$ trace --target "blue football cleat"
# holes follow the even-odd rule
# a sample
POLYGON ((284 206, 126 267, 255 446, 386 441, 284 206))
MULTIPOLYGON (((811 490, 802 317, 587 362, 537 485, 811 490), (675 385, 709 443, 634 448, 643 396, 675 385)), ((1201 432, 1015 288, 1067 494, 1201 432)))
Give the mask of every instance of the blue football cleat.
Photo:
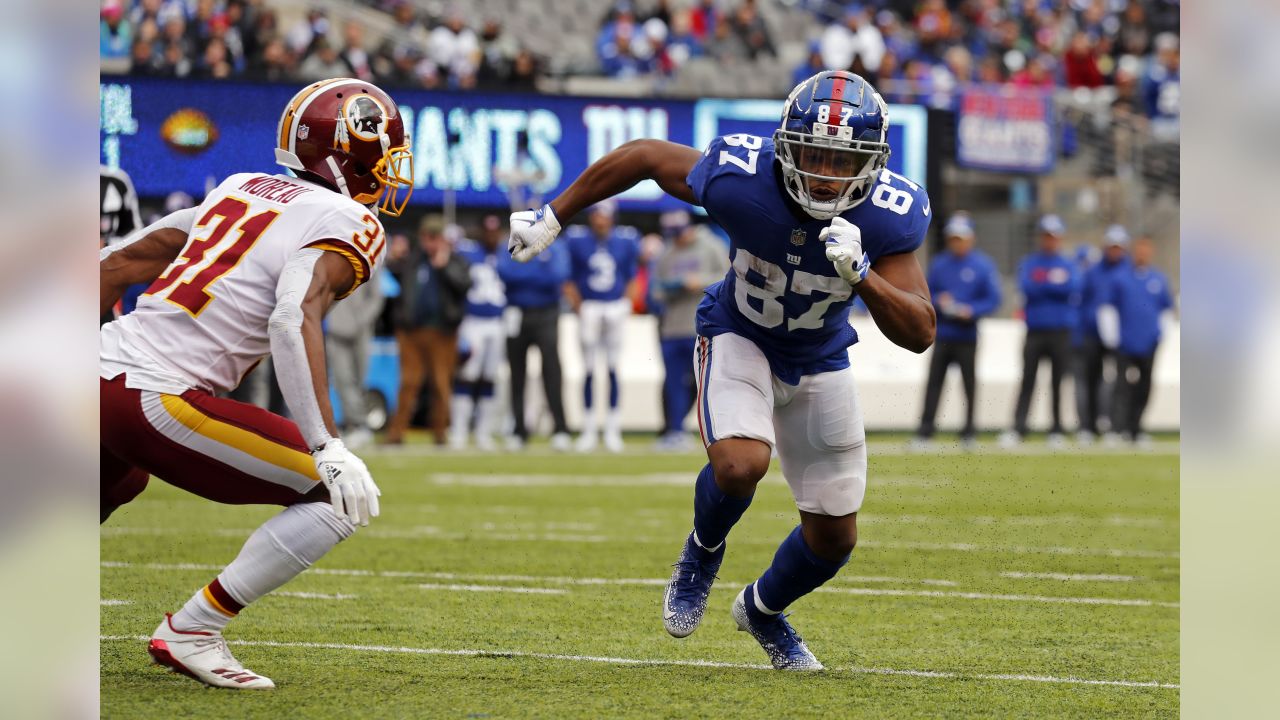
POLYGON ((738 594, 732 607, 732 615, 740 630, 749 632, 760 644, 768 655, 774 668, 779 670, 812 671, 824 670, 824 667, 809 650, 802 639, 781 614, 771 621, 753 622, 747 611, 745 595, 747 588, 738 594))
POLYGON ((702 620, 711 588, 725 553, 724 543, 712 554, 695 545, 692 532, 687 539, 664 595, 663 617, 666 629, 673 637, 682 638, 692 634, 702 620))

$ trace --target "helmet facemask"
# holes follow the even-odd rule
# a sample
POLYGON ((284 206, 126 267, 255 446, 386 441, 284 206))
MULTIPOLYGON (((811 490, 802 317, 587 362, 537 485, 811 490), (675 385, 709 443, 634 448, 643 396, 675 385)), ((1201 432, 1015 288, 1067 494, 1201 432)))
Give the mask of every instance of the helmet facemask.
POLYGON ((785 188, 792 199, 811 216, 818 219, 831 219, 863 202, 888 160, 890 149, 887 143, 852 139, 852 127, 815 123, 812 133, 779 128, 774 135, 775 149, 783 171, 785 188), (816 198, 813 191, 820 184, 825 188, 828 183, 835 183, 834 193, 827 195, 822 192, 816 198))
POLYGON ((410 144, 407 136, 403 145, 391 149, 389 139, 384 133, 381 137, 385 149, 383 157, 372 169, 372 173, 382 186, 381 198, 377 206, 380 214, 385 214, 391 217, 398 217, 403 213, 413 192, 413 154, 409 148, 410 144), (404 189, 403 197, 399 196, 404 189))

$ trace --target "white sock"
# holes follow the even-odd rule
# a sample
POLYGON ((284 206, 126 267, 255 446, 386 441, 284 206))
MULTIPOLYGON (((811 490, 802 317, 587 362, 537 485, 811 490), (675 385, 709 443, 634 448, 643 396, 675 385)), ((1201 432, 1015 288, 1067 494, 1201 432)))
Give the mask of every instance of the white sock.
POLYGON ((610 408, 606 416, 605 427, 606 434, 617 435, 621 433, 621 418, 620 411, 615 408, 610 408))
POLYGON ((451 433, 453 437, 461 439, 467 437, 472 414, 473 400, 469 394, 453 394, 451 405, 451 433))
POLYGON ((329 503, 300 503, 289 507, 267 521, 251 534, 239 554, 214 581, 197 592, 173 618, 173 625, 180 630, 220 631, 244 607, 286 583, 309 567, 337 544, 354 533, 354 526, 344 517, 337 516, 329 503))
POLYGON ((483 436, 488 437, 493 434, 493 418, 496 407, 495 397, 480 397, 476 403, 476 422, 475 433, 477 437, 483 436))

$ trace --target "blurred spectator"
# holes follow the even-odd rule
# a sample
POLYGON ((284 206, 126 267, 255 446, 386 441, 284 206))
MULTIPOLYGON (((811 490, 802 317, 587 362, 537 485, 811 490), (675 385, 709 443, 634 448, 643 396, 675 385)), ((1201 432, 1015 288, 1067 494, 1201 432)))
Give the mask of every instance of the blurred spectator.
POLYGON ((510 332, 507 343, 508 359, 510 366, 511 398, 514 429, 509 444, 510 450, 523 448, 529 437, 525 407, 528 353, 531 347, 537 347, 541 360, 543 390, 553 422, 552 449, 559 451, 569 450, 570 442, 564 409, 558 334, 562 286, 571 273, 567 245, 562 242, 554 244, 527 263, 519 263, 505 253, 498 254, 498 271, 505 288, 509 308, 507 312, 510 332))
POLYGON ((424 216, 419 228, 417 244, 400 237, 390 246, 388 265, 402 288, 394 310, 394 322, 400 353, 400 383, 396 412, 389 425, 386 440, 390 444, 402 443, 425 382, 432 395, 429 417, 431 431, 436 445, 445 445, 448 426, 452 376, 457 363, 457 329, 463 317, 464 301, 471 282, 467 260, 453 252, 446 237, 443 217, 437 214, 424 216))
POLYGON ((156 55, 153 43, 145 38, 137 38, 131 46, 131 63, 129 72, 135 75, 143 76, 164 75, 160 59, 156 55))
POLYGON ((513 61, 510 75, 506 81, 506 86, 510 89, 531 91, 536 89, 536 80, 539 73, 539 64, 537 59, 530 50, 521 48, 513 61))
POLYGON ((1104 84, 1104 77, 1098 66, 1096 54, 1096 46, 1090 36, 1083 32, 1076 32, 1073 36, 1069 47, 1064 57, 1064 76, 1067 87, 1078 87, 1095 88, 1104 84))
POLYGON ((131 51, 133 35, 133 25, 124 15, 123 0, 104 0, 100 12, 100 58, 104 60, 117 60, 129 57, 131 51))
POLYGON ((308 11, 306 17, 294 25, 288 32, 286 39, 291 51, 300 57, 307 57, 313 51, 316 41, 327 36, 330 28, 330 24, 326 13, 323 9, 315 8, 308 11))
POLYGON ((1099 434, 1101 420, 1109 420, 1109 397, 1105 390, 1108 368, 1114 376, 1115 362, 1114 350, 1103 344, 1099 331, 1098 314, 1100 306, 1108 301, 1112 294, 1111 290, 1118 277, 1130 268, 1128 256, 1129 234, 1122 225, 1111 225, 1105 232, 1104 248, 1100 260, 1085 270, 1082 283, 1079 326, 1080 346, 1077 359, 1079 363, 1076 380, 1080 421, 1078 439, 1083 445, 1092 442, 1099 434))
POLYGON ((338 52, 325 37, 319 37, 312 44, 313 52, 303 61, 298 71, 299 76, 305 81, 317 81, 330 78, 347 76, 349 68, 340 56, 338 52))
POLYGON ((506 306, 505 290, 497 270, 499 249, 505 253, 508 234, 496 215, 485 216, 481 242, 465 240, 458 246, 458 253, 469 261, 471 287, 467 293, 464 317, 458 331, 460 348, 463 359, 454 384, 451 415, 450 446, 455 449, 465 449, 474 423, 474 436, 477 449, 487 452, 496 448, 493 437, 497 412, 495 390, 499 371, 506 361, 506 329, 503 317, 506 306))
POLYGON ((1053 72, 1053 59, 1048 54, 1039 54, 1031 58, 1023 68, 1014 73, 1010 79, 1012 84, 1023 87, 1034 87, 1052 89, 1055 83, 1053 72))
POLYGON ((465 19, 457 9, 450 11, 444 23, 430 32, 428 43, 428 56, 442 72, 448 75, 451 85, 455 87, 468 88, 474 87, 481 55, 479 42, 475 33, 466 27, 465 19))
POLYGON ((375 79, 370 64, 370 58, 364 46, 363 26, 356 21, 348 20, 343 25, 343 48, 339 54, 341 61, 349 68, 343 75, 370 82, 375 79))
POLYGON ((656 19, 662 22, 664 26, 671 27, 673 19, 673 14, 670 8, 668 0, 658 0, 653 5, 648 13, 643 16, 642 20, 646 22, 652 19, 656 19))
POLYGON ((632 314, 641 315, 652 314, 660 317, 662 313, 662 304, 655 296, 654 278, 658 261, 665 248, 664 236, 654 233, 650 233, 643 236, 640 241, 635 282, 635 290, 631 297, 632 314))
POLYGON ((808 78, 827 69, 822 58, 820 41, 811 41, 809 47, 809 54, 805 62, 800 65, 794 70, 792 80, 792 85, 798 85, 808 78))
POLYGON ((706 55, 721 63, 727 64, 740 62, 749 56, 749 51, 741 36, 736 33, 728 21, 716 23, 712 36, 705 44, 706 55))
POLYGON ((251 66, 250 71, 255 77, 270 82, 278 82, 293 79, 294 72, 293 59, 287 48, 283 39, 276 37, 268 41, 259 59, 251 66))
POLYGON ((776 56, 776 50, 764 19, 760 15, 754 0, 741 0, 741 4, 735 9, 730 20, 731 26, 746 48, 747 54, 753 60, 762 55, 776 56))
POLYGON ((693 34, 699 41, 706 42, 715 36, 716 29, 722 22, 722 16, 718 6, 718 0, 700 0, 698 4, 690 13, 691 29, 693 34))
MULTIPOLYGON (((653 71, 654 67, 651 56, 645 57, 640 57, 632 42, 634 36, 628 31, 616 35, 613 42, 605 46, 600 58, 601 68, 604 74, 616 78, 628 78, 646 75, 653 71)), ((648 51, 647 43, 642 40, 640 48, 648 51)))
POLYGON ((690 11, 682 9, 677 11, 671 18, 666 46, 667 53, 674 66, 679 67, 692 58, 703 55, 703 47, 701 41, 693 34, 691 15, 690 11))
MULTIPOLYGON (((919 6, 915 18, 914 24, 921 53, 934 59, 940 59, 946 42, 951 38, 953 31, 953 17, 944 0, 923 0, 919 6)), ((1039 0, 1029 0, 1034 3, 1039 0)))
POLYGON ((1155 38, 1156 55, 1144 80, 1143 95, 1146 113, 1152 120, 1151 125, 1153 133, 1167 140, 1176 141, 1178 137, 1180 109, 1180 50, 1177 36, 1166 33, 1155 38))
POLYGON ((347 446, 354 449, 372 442, 372 432, 368 425, 365 395, 375 324, 382 312, 385 300, 379 270, 341 302, 335 304, 326 318, 325 351, 333 386, 339 398, 342 418, 341 435, 347 446))
POLYGON ((866 69, 873 72, 878 71, 886 48, 884 40, 879 29, 870 22, 867 11, 859 3, 848 6, 842 23, 829 25, 824 31, 819 42, 821 56, 824 69, 845 70, 852 68, 855 57, 860 57, 866 69))
POLYGON ((1135 443, 1145 443, 1150 440, 1142 431, 1142 417, 1149 401, 1154 356, 1161 339, 1161 321, 1164 314, 1172 309, 1173 303, 1168 281, 1164 274, 1152 266, 1155 248, 1151 238, 1141 237, 1134 243, 1132 267, 1118 274, 1099 316, 1099 329, 1103 342, 1117 352, 1117 378, 1113 410, 1113 429, 1135 443))
POLYGON ((493 85, 506 82, 510 77, 514 60, 520 49, 518 45, 510 35, 504 33, 500 19, 490 17, 485 20, 479 38, 481 49, 480 66, 477 73, 478 84, 493 85))
POLYGON ((690 441, 683 427, 696 393, 693 360, 696 340, 695 315, 705 287, 723 278, 729 267, 728 256, 723 243, 691 224, 689 213, 681 209, 662 214, 661 223, 669 244, 658 261, 653 281, 654 297, 665 306, 658 325, 665 373, 663 388, 664 428, 658 444, 661 449, 676 451, 689 449, 690 441))
MULTIPOLYGON (((183 0, 139 0, 129 11, 129 21, 134 28, 138 27, 146 20, 151 20, 159 27, 163 27, 170 18, 176 16, 186 19, 186 10, 183 0)), ((122 5, 124 0, 120 0, 122 5)))
POLYGON ((1000 278, 993 260, 986 254, 974 248, 975 234, 973 223, 967 214, 956 213, 945 226, 946 250, 931 262, 928 273, 928 283, 937 316, 936 340, 932 351, 921 420, 914 442, 917 447, 927 444, 936 432, 936 416, 946 375, 952 363, 959 367, 965 399, 964 423, 960 433, 961 445, 970 449, 977 442, 974 416, 976 405, 976 371, 975 366, 979 319, 998 310, 1001 302, 1000 278))
POLYGON ((219 38, 211 38, 207 44, 200 64, 197 69, 196 76, 205 79, 226 79, 232 75, 233 69, 229 59, 225 43, 219 38))
POLYGON ((1023 370, 1012 430, 1001 436, 1001 443, 1006 446, 1020 443, 1028 431, 1027 419, 1040 363, 1044 358, 1050 362, 1052 409, 1052 423, 1049 433, 1049 443, 1055 447, 1063 442, 1063 427, 1061 419, 1062 380, 1066 373, 1070 347, 1070 336, 1076 320, 1079 297, 1079 276, 1075 263, 1061 253, 1065 225, 1057 215, 1045 215, 1039 222, 1038 249, 1023 259, 1018 268, 1018 284, 1024 299, 1024 318, 1027 329, 1023 355, 1023 370))
POLYGON ((187 36, 187 24, 184 18, 174 14, 167 19, 162 27, 162 42, 164 46, 164 66, 179 76, 183 76, 189 71, 190 61, 193 55, 192 50, 193 46, 187 36), (176 68, 185 62, 187 71, 177 73, 176 68))

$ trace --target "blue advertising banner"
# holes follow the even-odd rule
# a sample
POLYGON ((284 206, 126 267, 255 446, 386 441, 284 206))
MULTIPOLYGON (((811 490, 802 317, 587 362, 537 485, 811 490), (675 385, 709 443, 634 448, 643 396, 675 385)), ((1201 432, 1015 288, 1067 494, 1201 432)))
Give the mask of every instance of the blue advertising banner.
POLYGON ((961 98, 957 122, 957 163, 963 166, 989 170, 1026 173, 1046 173, 1053 168, 1055 157, 1053 110, 1051 96, 1046 91, 1006 86, 986 86, 966 90, 961 98))
MULTIPOLYGON (((587 165, 623 143, 638 138, 664 139, 701 148, 718 135, 741 132, 769 136, 777 126, 783 100, 658 100, 591 98, 524 94, 463 93, 396 89, 393 94, 400 106, 413 140, 415 189, 411 204, 439 206, 449 192, 459 206, 505 207, 511 204, 509 183, 526 182, 536 194, 547 200, 565 188, 587 165)), ((103 78, 100 88, 101 163, 127 170, 141 196, 162 196, 179 189, 199 198, 229 174, 251 171, 280 172, 271 155, 280 112, 299 87, 294 85, 185 81, 142 78, 103 78)), ((927 117, 922 107, 890 105, 890 169, 924 183, 927 117)), ((623 210, 652 211, 685 206, 662 193, 655 183, 646 181, 619 197, 623 210)))

